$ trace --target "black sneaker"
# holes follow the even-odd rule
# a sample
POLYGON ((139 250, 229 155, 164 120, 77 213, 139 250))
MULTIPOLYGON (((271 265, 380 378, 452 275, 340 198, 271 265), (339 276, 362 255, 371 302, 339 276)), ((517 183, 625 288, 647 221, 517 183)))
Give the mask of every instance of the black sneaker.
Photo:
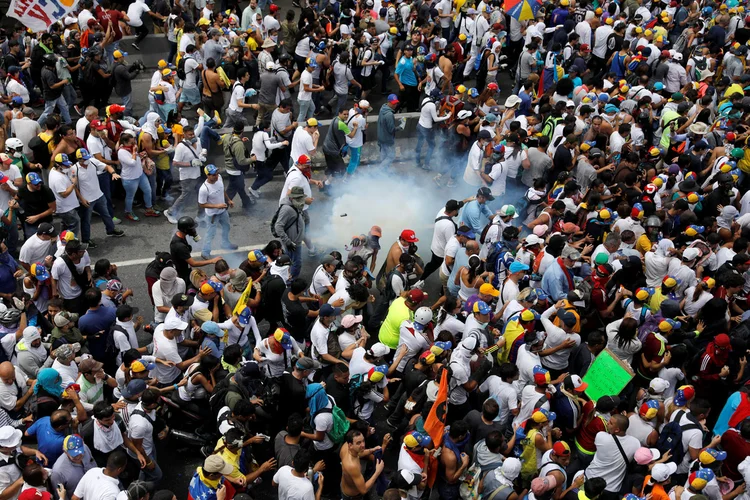
POLYGON ((97 245, 93 242, 95 241, 87 241, 89 242, 85 242, 88 246, 88 248, 93 249, 97 248, 97 245))
POLYGON ((107 233, 107 236, 116 237, 121 237, 125 236, 125 232, 123 230, 115 228, 112 232, 107 233))
POLYGON ((131 42, 131 46, 135 49, 140 51, 141 50, 137 44, 133 42, 132 44, 131 42))

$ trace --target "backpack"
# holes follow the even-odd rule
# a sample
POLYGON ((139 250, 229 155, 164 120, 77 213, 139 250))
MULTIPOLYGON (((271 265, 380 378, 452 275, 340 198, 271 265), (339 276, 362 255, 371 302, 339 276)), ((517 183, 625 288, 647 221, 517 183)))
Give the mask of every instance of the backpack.
POLYGON ((350 423, 342 409, 337 406, 329 396, 328 398, 332 405, 332 408, 325 408, 320 410, 319 413, 331 413, 333 421, 333 428, 327 433, 329 438, 337 445, 343 443, 346 435, 350 427, 350 423))
POLYGON ((209 404, 211 411, 211 424, 216 425, 218 416, 220 411, 225 405, 226 396, 231 392, 237 393, 241 395, 246 399, 249 399, 249 395, 245 393, 239 385, 230 383, 231 379, 231 375, 229 375, 218 383, 215 388, 209 399, 209 404))
POLYGON ((696 65, 693 67, 694 75, 694 81, 700 81, 701 73, 708 68, 708 62, 705 56, 694 56, 693 59, 696 65))
POLYGON ((502 281, 504 281, 506 274, 506 270, 514 259, 513 255, 508 248, 504 241, 498 241, 493 246, 490 251, 486 261, 486 269, 489 271, 494 273, 493 284, 496 289, 502 281))
POLYGON ((177 77, 181 80, 185 80, 187 75, 185 71, 185 61, 189 58, 193 58, 189 56, 185 56, 180 59, 178 63, 176 71, 177 77))
POLYGON ((41 164, 43 168, 47 168, 50 164, 52 158, 49 149, 49 144, 52 140, 54 136, 52 136, 46 141, 38 135, 29 141, 28 147, 32 151, 34 162, 41 164))
POLYGON ((701 429, 700 425, 694 422, 690 415, 688 417, 693 423, 682 426, 678 423, 686 412, 683 410, 676 415, 673 421, 666 424, 660 433, 655 447, 663 454, 667 452, 671 452, 671 457, 669 461, 679 465, 683 461, 686 450, 683 449, 682 440, 683 432, 688 430, 701 429))
MULTIPOLYGON (((277 238, 280 236, 276 233, 275 227, 281 208, 285 205, 280 205, 275 213, 272 218, 270 224, 272 237, 273 236, 277 238)), ((291 223, 284 227, 284 232, 291 228, 293 224, 298 224, 299 217, 300 213, 294 206, 288 205, 296 212, 297 218, 291 223)))

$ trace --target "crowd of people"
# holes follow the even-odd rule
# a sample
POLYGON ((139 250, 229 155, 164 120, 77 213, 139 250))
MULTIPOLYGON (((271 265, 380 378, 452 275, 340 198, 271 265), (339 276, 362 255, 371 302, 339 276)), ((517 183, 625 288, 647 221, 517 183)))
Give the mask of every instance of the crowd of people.
POLYGON ((743 3, 679 0, 513 2, 449 0, 303 0, 283 15, 276 3, 196 2, 81 0, 75 13, 34 34, 20 26, 2 34, 0 166, 0 500, 250 500, 270 494, 284 500, 334 498, 536 500, 748 500, 750 475, 750 301, 750 127, 750 77, 746 71, 750 24, 743 3), (380 160, 367 168, 430 178, 446 201, 435 216, 432 236, 405 220, 381 255, 382 227, 376 225, 344 247, 317 250, 311 240, 309 208, 318 195, 337 196, 356 175, 369 127, 375 128, 380 160), (98 214, 108 236, 119 237, 139 222, 138 206, 144 217, 166 217, 177 231, 144 271, 151 311, 136 311, 132 298, 137 283, 124 284, 107 253, 92 240, 91 215, 98 214), (265 248, 250 251, 236 268, 211 250, 219 228, 224 250, 239 249, 230 238, 230 211, 238 194, 247 218, 279 163, 285 176, 265 248), (141 51, 151 27, 168 38, 170 52, 152 74, 146 95, 134 95, 133 82, 147 68, 125 51, 141 51), (162 469, 176 455, 201 458, 186 491, 172 491, 162 469), (416 149, 395 146, 406 125, 404 111, 419 112, 416 149), (370 114, 379 93, 385 97, 375 120, 370 114), (431 243, 429 257, 417 247, 420 238, 431 243), (332 118, 322 139, 318 118, 332 118), (315 265, 303 269, 303 245, 315 265), (313 162, 326 165, 313 179, 313 162), (225 161, 209 164, 211 150, 225 161))

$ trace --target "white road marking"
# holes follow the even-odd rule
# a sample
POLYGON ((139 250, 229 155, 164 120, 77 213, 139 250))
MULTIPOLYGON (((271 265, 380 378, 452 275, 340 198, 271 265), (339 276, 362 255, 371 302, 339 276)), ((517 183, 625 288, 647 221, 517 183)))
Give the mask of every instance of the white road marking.
MULTIPOLYGON (((236 253, 243 253, 248 252, 251 250, 262 249, 267 245, 263 245, 252 245, 239 247, 237 250, 220 249, 212 250, 212 255, 228 255, 236 253)), ((147 257, 149 258, 135 259, 112 263, 118 267, 118 268, 132 266, 143 265, 148 264, 154 260, 154 257, 147 257)), ((198 251, 192 253, 191 256, 195 258, 199 258, 202 252, 198 251)))

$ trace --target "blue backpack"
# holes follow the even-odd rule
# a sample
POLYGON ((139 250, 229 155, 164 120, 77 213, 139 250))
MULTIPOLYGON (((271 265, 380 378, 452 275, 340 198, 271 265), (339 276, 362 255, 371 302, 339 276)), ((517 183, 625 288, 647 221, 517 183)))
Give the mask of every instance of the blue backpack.
POLYGON ((696 429, 701 430, 701 426, 689 414, 688 417, 692 423, 681 426, 679 423, 686 412, 683 410, 678 412, 673 421, 666 424, 660 433, 655 447, 661 452, 662 456, 667 452, 672 453, 669 461, 678 465, 682 463, 686 452, 683 447, 682 440, 683 432, 696 429))

